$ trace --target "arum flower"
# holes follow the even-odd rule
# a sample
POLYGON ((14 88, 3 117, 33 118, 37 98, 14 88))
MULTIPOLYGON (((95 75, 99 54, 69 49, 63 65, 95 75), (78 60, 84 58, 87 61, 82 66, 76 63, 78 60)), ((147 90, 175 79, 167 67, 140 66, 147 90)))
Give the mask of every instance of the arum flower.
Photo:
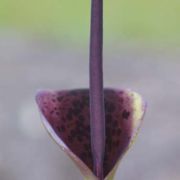
POLYGON ((90 49, 90 88, 88 89, 67 90, 59 91, 42 91, 37 94, 36 99, 42 116, 43 122, 47 130, 63 151, 65 151, 80 169, 86 180, 112 180, 121 158, 128 149, 132 143, 140 126, 145 110, 145 104, 140 95, 129 90, 105 89, 103 87, 103 70, 102 66, 103 62, 102 54, 103 30, 103 0, 92 0, 91 17, 90 49))
MULTIPOLYGON (((93 171, 93 158, 91 149, 90 130, 89 95, 89 89, 80 89, 78 90, 50 91, 42 91, 38 93, 36 99, 42 114, 43 123, 49 133, 60 147, 77 165, 86 179, 91 180, 96 180, 97 178, 93 171)), ((123 90, 105 89, 104 92, 105 111, 106 127, 105 153, 103 166, 104 180, 112 180, 115 172, 122 157, 127 150, 128 150, 135 138, 143 118, 146 106, 141 96, 136 93, 129 90, 123 90)))

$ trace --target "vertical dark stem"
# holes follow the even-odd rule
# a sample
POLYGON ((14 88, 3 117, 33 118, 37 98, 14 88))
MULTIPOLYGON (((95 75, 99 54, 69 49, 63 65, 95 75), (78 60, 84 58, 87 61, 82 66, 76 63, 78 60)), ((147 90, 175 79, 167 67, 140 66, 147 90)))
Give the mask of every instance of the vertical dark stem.
POLYGON ((93 155, 94 167, 94 172, 99 179, 100 180, 104 179, 103 178, 103 162, 104 158, 105 142, 105 119, 104 104, 103 81, 103 0, 92 0, 91 9, 91 23, 90 46, 90 113, 91 135, 91 146, 93 155))

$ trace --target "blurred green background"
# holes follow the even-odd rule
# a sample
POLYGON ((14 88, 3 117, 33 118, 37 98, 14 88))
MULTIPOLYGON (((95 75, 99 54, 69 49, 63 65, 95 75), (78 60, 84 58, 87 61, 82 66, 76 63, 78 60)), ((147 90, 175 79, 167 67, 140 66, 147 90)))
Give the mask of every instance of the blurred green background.
MULTIPOLYGON (((180 39, 180 0, 150 0, 152 1, 144 0, 104 0, 104 19, 105 37, 107 40, 111 40, 122 41, 120 40, 153 42, 179 43, 180 39)), ((28 1, 22 0, 0 0, 0 27, 11 27, 32 32, 30 31, 40 32, 41 34, 50 35, 65 41, 86 42, 89 35, 89 18, 90 0, 78 0, 74 1, 62 0, 32 0, 28 1)))
MULTIPOLYGON (((69 89, 89 87, 88 55, 90 7, 90 0, 0 0, 0 180, 81 180, 82 176, 73 163, 50 138, 42 126, 34 96, 38 89, 69 89)), ((104 45, 104 83, 105 87, 129 88, 140 93, 148 103, 148 107, 142 127, 135 144, 122 161, 118 169, 115 180, 180 180, 179 162, 180 152, 180 133, 179 129, 180 125, 180 62, 180 0, 104 0, 104 34, 105 38, 104 45)))

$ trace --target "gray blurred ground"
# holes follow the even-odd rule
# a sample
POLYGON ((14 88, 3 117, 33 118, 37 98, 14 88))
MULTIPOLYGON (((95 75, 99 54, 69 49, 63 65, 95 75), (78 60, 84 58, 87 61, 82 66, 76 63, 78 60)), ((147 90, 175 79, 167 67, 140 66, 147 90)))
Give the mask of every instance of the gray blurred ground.
MULTIPOLYGON (((74 165, 50 138, 42 126, 34 99, 35 92, 39 89, 60 89, 86 87, 88 86, 88 52, 85 46, 83 49, 78 44, 73 46, 63 45, 59 42, 36 37, 32 38, 11 32, 9 33, 0 33, 0 180, 80 180, 82 177, 78 169, 74 165)), ((146 48, 142 45, 121 43, 122 44, 113 44, 105 46, 105 60, 104 64, 105 80, 105 85, 109 87, 114 87, 118 88, 125 87, 133 89, 141 93, 145 98, 148 103, 148 108, 143 125, 136 142, 132 149, 128 153, 121 163, 116 176, 116 180, 180 180, 180 174, 180 79, 180 48, 146 48)))

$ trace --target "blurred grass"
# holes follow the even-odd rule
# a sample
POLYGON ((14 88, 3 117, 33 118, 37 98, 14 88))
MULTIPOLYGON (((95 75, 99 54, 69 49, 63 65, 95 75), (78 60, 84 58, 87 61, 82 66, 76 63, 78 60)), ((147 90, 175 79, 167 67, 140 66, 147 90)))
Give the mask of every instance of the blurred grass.
MULTIPOLYGON (((145 0, 104 0, 104 7, 105 31, 107 39, 116 39, 154 41, 165 41, 180 42, 180 0, 153 0, 149 1, 145 0)), ((89 26, 90 0, 75 0, 77 1, 69 0, 32 0, 28 1, 24 0, 0 0, 0 27, 7 27, 24 29, 30 31, 35 31, 43 33, 49 33, 61 38, 62 39, 67 39, 85 41, 89 34, 89 26)))

